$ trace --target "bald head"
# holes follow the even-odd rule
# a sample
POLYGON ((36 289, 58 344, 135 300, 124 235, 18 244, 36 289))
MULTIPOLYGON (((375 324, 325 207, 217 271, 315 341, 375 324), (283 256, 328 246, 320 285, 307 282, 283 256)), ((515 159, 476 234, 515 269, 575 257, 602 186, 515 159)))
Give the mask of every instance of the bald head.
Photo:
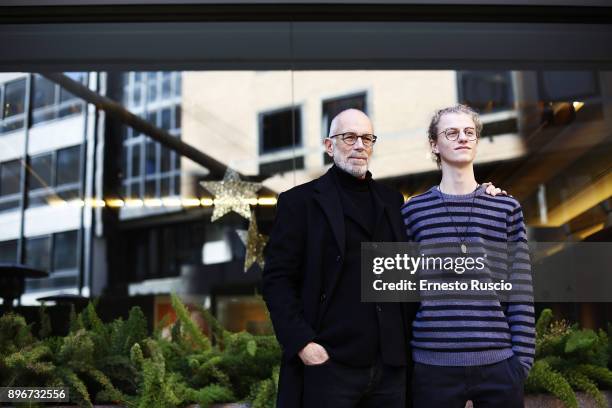
POLYGON ((331 122, 329 136, 324 141, 327 154, 332 157, 335 164, 340 168, 350 174, 358 178, 362 178, 366 177, 369 160, 372 154, 373 148, 371 144, 367 147, 363 144, 363 139, 359 136, 354 143, 347 142, 341 135, 352 133, 355 141, 354 136, 373 135, 373 127, 371 121, 365 113, 356 109, 347 109, 335 116, 331 122))
POLYGON ((363 112, 357 109, 348 109, 341 112, 333 118, 330 127, 328 137, 337 134, 349 132, 354 132, 358 134, 365 134, 363 133, 373 134, 373 126, 368 116, 363 112))

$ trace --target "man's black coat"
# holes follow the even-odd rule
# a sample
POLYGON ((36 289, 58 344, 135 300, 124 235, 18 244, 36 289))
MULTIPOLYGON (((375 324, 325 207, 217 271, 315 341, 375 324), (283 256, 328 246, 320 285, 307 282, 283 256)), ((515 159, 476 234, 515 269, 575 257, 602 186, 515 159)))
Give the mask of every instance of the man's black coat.
MULTIPOLYGON (((265 266, 263 274, 263 295, 268 307, 276 334, 283 351, 279 381, 278 408, 300 408, 302 399, 303 364, 297 353, 308 343, 315 339, 320 322, 332 297, 342 269, 346 243, 344 215, 337 186, 332 172, 328 171, 325 175, 313 181, 293 188, 279 195, 275 223, 265 251, 265 266)), ((391 228, 393 241, 405 241, 400 213, 403 198, 400 193, 372 180, 370 186, 374 198, 383 205, 384 216, 391 228)), ((402 307, 402 320, 397 323, 398 329, 406 332, 405 353, 408 357, 410 324, 413 313, 413 307, 402 307)))

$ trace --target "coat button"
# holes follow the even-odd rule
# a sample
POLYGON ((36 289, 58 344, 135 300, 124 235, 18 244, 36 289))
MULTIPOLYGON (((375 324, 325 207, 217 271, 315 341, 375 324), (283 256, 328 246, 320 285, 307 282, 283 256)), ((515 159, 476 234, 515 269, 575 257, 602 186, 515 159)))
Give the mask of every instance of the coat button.
POLYGON ((338 263, 341 259, 341 256, 339 255, 337 255, 336 260, 338 263))
POLYGON ((382 307, 379 305, 377 305, 376 308, 377 311, 380 312, 382 311, 382 307))
POLYGON ((320 300, 322 302, 324 302, 326 299, 326 295, 324 292, 322 295, 321 293, 320 300))

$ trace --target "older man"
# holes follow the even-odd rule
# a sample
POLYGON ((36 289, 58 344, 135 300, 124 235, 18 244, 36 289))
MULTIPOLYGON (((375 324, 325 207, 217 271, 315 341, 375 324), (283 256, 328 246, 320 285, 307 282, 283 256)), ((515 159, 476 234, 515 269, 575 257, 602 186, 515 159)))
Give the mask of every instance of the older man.
POLYGON ((263 275, 263 292, 283 354, 279 383, 278 408, 314 407, 318 408, 369 407, 402 408, 406 407, 407 367, 410 363, 409 339, 412 314, 407 305, 364 303, 360 301, 360 251, 362 242, 406 240, 399 211, 404 200, 401 194, 373 180, 368 168, 376 139, 370 119, 361 111, 350 109, 342 112, 333 119, 324 147, 335 163, 326 174, 311 182, 293 188, 279 195, 276 219, 266 251, 266 265, 263 275))

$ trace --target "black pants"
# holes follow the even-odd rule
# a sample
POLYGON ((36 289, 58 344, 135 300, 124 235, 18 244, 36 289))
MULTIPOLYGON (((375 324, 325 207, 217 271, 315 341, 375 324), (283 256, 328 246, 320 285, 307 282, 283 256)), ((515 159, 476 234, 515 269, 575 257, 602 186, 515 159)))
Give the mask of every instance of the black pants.
POLYGON ((379 360, 370 367, 362 368, 350 367, 330 359, 322 365, 304 366, 303 408, 402 408, 406 408, 406 367, 396 367, 385 365, 379 360))
POLYGON ((523 407, 524 376, 523 371, 517 358, 513 356, 498 363, 481 366, 460 367, 438 366, 415 363, 412 379, 413 408, 464 408, 467 401, 472 400, 474 408, 516 408, 523 407))

